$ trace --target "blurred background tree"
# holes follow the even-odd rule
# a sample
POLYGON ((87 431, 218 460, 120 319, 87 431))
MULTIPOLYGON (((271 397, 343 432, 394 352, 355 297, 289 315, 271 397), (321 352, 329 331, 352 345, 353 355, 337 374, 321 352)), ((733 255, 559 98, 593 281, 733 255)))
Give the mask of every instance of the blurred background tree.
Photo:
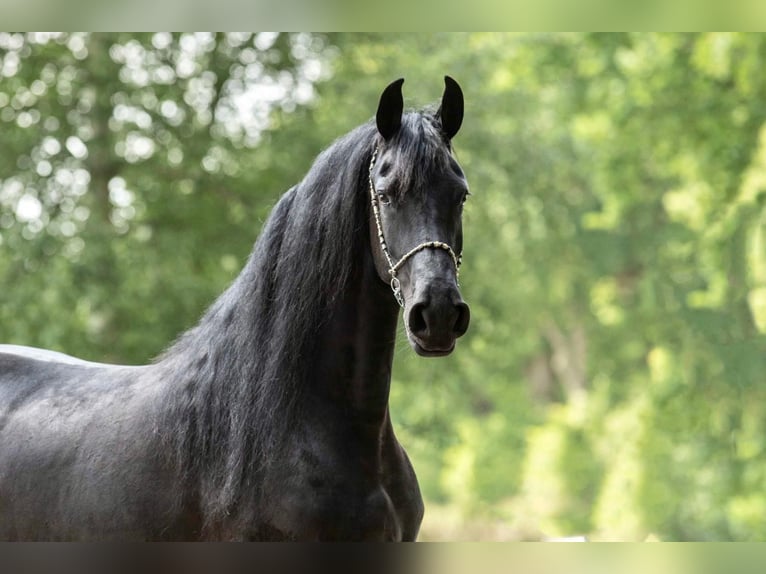
POLYGON ((418 106, 437 100, 445 72, 459 80, 466 94, 466 122, 454 145, 474 193, 466 209, 463 290, 472 308, 472 327, 451 358, 430 361, 415 357, 400 338, 391 401, 400 439, 411 454, 428 504, 422 539, 522 539, 586 533, 596 539, 641 540, 650 532, 664 540, 766 540, 766 402, 766 103, 766 37, 746 34, 0 34, 0 341, 51 348, 94 360, 147 362, 187 328, 238 272, 277 196, 302 177, 318 152, 334 139, 372 117, 382 86, 403 75, 407 105, 418 106))

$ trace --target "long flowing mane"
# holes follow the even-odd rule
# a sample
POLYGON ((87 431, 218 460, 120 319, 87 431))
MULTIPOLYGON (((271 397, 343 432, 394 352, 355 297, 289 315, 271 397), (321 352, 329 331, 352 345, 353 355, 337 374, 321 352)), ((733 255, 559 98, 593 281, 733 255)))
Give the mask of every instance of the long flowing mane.
POLYGON ((319 155, 304 180, 284 194, 271 213, 242 272, 209 309, 196 327, 185 333, 159 360, 159 364, 174 371, 167 375, 177 378, 175 403, 179 410, 168 417, 181 427, 171 430, 178 459, 188 478, 202 480, 201 504, 205 516, 220 517, 236 502, 243 481, 262 471, 285 433, 299 416, 307 376, 319 341, 314 337, 329 307, 340 294, 360 257, 358 253, 369 245, 366 220, 367 206, 357 195, 365 188, 367 169, 376 136, 374 125, 366 124, 344 136, 319 155))

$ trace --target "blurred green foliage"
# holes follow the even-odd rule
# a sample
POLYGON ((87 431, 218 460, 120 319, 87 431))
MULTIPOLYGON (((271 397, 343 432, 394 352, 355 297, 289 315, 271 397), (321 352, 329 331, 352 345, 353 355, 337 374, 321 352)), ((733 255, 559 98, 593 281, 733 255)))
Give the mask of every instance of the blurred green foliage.
MULTIPOLYGON (((424 538, 444 536, 438 508, 450 508, 466 524, 503 525, 480 535, 525 538, 589 533, 593 538, 639 540, 651 534, 664 540, 766 540, 766 401, 766 74, 766 36, 743 34, 475 34, 181 34, 0 35, 0 340, 52 348, 93 360, 146 362, 189 326, 237 273, 276 197, 301 178, 320 149, 373 114, 380 91, 389 80, 404 76, 407 105, 417 106, 437 100, 445 73, 458 79, 466 94, 466 122, 454 145, 474 193, 466 207, 463 291, 472 308, 472 327, 450 358, 423 361, 399 344, 391 400, 399 438, 410 453, 436 518, 425 517, 424 538)), ((468 529, 449 535, 472 537, 468 529)))

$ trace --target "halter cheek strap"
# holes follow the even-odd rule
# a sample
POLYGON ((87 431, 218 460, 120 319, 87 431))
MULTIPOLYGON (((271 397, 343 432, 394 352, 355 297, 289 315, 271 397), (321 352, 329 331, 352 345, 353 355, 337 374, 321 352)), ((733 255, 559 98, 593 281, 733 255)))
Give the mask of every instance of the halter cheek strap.
POLYGON ((401 269, 408 259, 420 251, 429 248, 438 249, 442 249, 448 252, 452 259, 456 269, 456 277, 459 277, 459 270, 462 260, 462 254, 456 255, 453 249, 446 243, 439 241, 430 241, 422 243, 418 245, 406 253, 395 263, 389 252, 385 239, 381 222, 379 205, 373 182, 373 171, 378 151, 377 146, 372 155, 369 170, 369 186, 372 208, 376 225, 378 236, 382 251, 387 261, 391 278, 390 285, 396 300, 401 307, 404 307, 404 300, 400 283, 396 273, 401 269))

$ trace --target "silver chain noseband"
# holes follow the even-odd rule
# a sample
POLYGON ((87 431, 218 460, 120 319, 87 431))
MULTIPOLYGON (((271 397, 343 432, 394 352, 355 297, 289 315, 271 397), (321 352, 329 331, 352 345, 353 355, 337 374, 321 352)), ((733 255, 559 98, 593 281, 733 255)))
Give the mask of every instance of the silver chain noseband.
POLYGON ((418 252, 427 248, 442 249, 448 252, 452 259, 456 269, 456 278, 459 278, 459 271, 462 260, 462 252, 457 256, 454 251, 448 244, 438 241, 430 241, 419 244, 405 254, 395 263, 390 254, 386 243, 381 222, 379 205, 373 182, 373 171, 378 151, 377 145, 371 157, 369 169, 369 186, 371 198, 371 202, 379 239, 382 251, 387 261, 391 278, 390 285, 396 300, 401 307, 404 308, 404 300, 399 279, 398 280, 397 273, 403 266, 407 260, 418 252))

